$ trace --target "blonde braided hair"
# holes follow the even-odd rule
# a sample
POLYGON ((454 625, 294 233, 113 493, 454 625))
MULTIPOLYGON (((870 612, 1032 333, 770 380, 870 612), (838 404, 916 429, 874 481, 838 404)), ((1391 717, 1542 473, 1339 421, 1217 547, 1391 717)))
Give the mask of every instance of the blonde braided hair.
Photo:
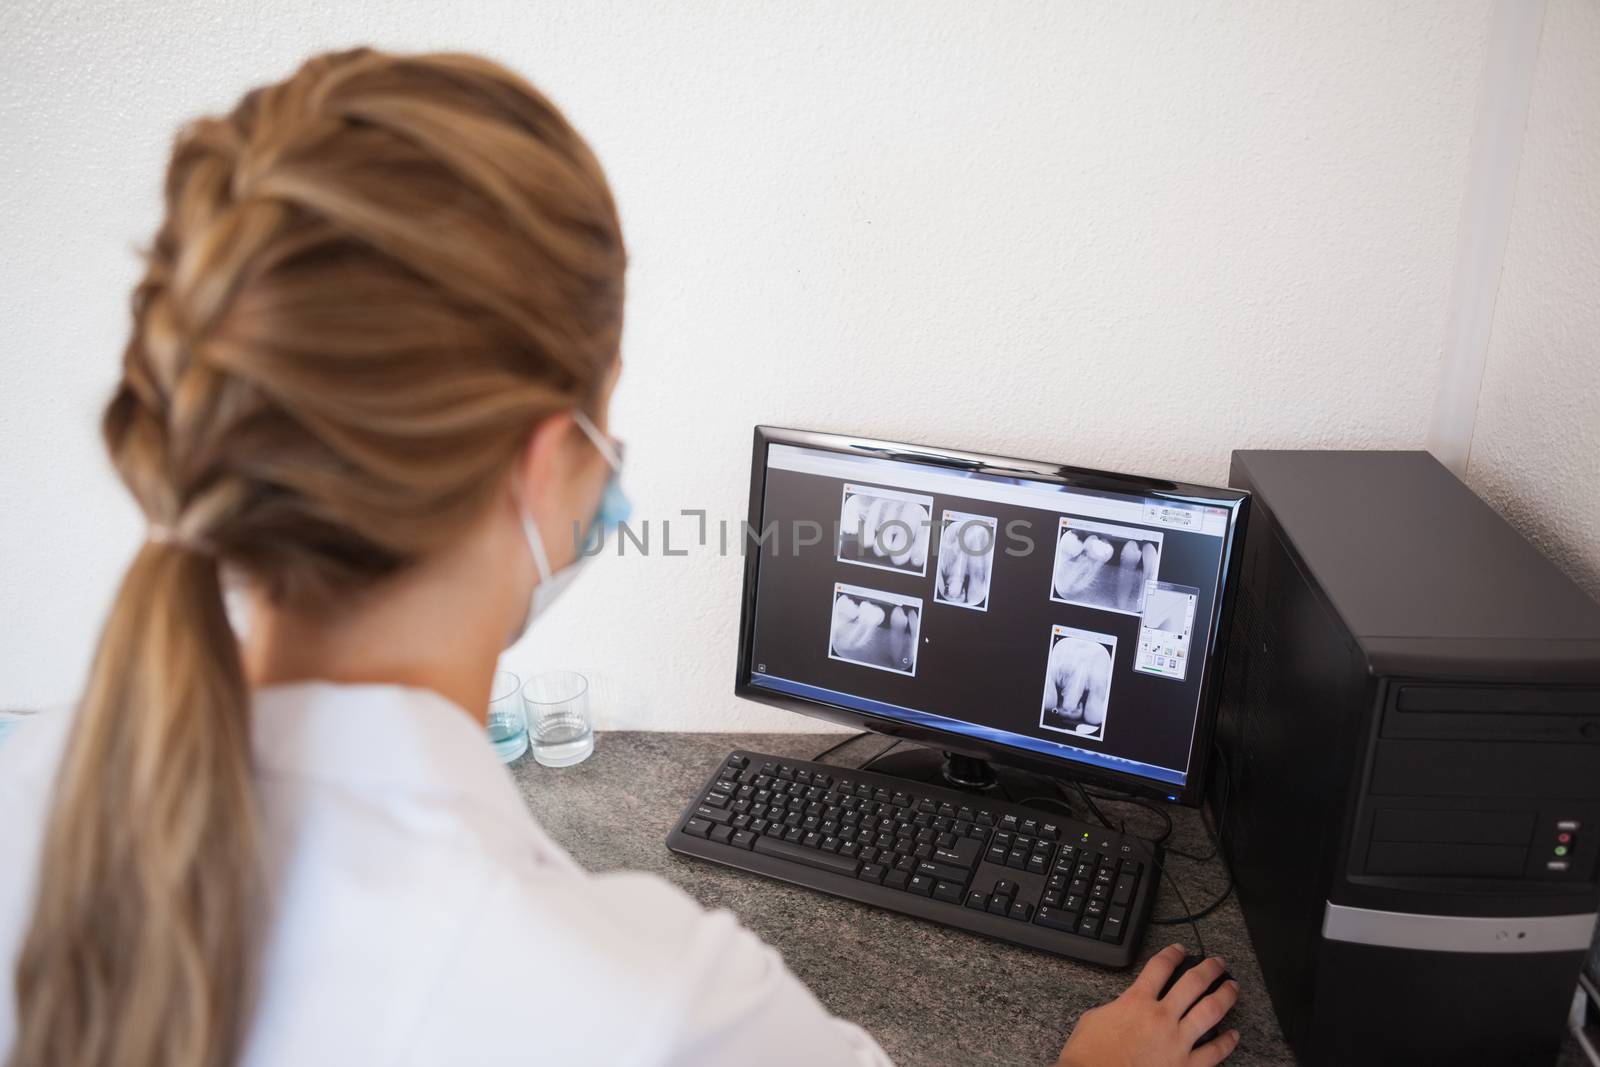
POLYGON ((111 610, 56 785, 56 809, 44 841, 33 921, 17 965, 18 1029, 12 1066, 108 1064, 223 1065, 238 1056, 248 1019, 260 903, 247 684, 222 604, 219 569, 235 567, 276 602, 315 612, 448 544, 482 514, 536 422, 553 411, 592 403, 619 350, 625 257, 616 211, 599 162, 546 98, 503 68, 471 55, 397 56, 364 50, 315 57, 287 80, 250 92, 229 115, 198 120, 179 136, 166 177, 166 213, 133 300, 133 331, 102 427, 112 462, 157 532, 132 561, 111 610))

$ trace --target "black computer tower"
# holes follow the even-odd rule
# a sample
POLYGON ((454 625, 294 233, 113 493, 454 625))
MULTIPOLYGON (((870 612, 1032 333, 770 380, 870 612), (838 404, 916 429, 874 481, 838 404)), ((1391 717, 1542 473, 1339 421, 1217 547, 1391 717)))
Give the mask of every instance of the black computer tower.
POLYGON ((1253 493, 1217 732, 1222 762, 1208 785, 1242 908, 1284 1034, 1303 1064, 1530 1065, 1554 1062, 1596 916, 1600 849, 1600 608, 1438 462, 1423 452, 1241 451, 1233 455, 1230 484, 1253 493))

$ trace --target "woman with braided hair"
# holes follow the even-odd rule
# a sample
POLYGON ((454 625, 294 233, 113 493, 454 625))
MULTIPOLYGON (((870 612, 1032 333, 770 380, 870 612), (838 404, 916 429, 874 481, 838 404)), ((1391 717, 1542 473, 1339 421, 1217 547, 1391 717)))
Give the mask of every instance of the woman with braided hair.
POLYGON ((608 183, 589 147, 540 93, 498 65, 467 55, 398 56, 363 50, 324 56, 180 133, 166 174, 165 213, 133 300, 132 332, 101 428, 113 464, 150 524, 110 609, 82 700, 16 731, 0 755, 0 1059, 11 1066, 118 1065, 547 1063, 684 1065, 763 1064, 887 1064, 869 1036, 826 1013, 776 956, 724 912, 709 913, 657 878, 586 874, 534 823, 482 734, 495 661, 579 558, 575 535, 613 514, 620 452, 606 425, 618 371, 626 255, 608 183), (244 589, 248 621, 237 639, 224 609, 224 578, 244 589))

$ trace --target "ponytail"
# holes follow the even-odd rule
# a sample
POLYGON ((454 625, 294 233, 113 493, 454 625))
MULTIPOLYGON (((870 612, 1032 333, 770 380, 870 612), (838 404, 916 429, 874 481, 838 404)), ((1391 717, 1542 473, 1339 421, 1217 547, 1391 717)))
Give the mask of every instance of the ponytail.
POLYGON ((33 922, 17 963, 18 1032, 10 1066, 164 1064, 215 1067, 235 1061, 246 1011, 257 867, 257 814, 251 775, 249 705, 238 649, 225 614, 216 559, 190 547, 151 541, 134 558, 110 612, 56 783, 54 815, 44 839, 33 922))

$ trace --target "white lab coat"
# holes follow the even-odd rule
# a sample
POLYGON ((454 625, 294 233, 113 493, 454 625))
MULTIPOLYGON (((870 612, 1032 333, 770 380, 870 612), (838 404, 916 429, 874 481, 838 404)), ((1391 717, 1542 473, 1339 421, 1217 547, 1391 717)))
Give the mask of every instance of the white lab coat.
MULTIPOLYGON (((861 1029, 830 1016, 771 950, 724 911, 708 912, 660 878, 632 873, 589 875, 546 835, 524 806, 477 724, 462 709, 432 692, 392 686, 309 683, 267 688, 256 695, 254 726, 270 912, 260 959, 262 982, 240 1062, 250 1065, 450 1064, 635 1065, 888 1065, 888 1058, 861 1029)), ((0 749, 0 1061, 15 1037, 14 964, 31 912, 39 849, 54 772, 72 717, 55 711, 15 730, 0 749)))

